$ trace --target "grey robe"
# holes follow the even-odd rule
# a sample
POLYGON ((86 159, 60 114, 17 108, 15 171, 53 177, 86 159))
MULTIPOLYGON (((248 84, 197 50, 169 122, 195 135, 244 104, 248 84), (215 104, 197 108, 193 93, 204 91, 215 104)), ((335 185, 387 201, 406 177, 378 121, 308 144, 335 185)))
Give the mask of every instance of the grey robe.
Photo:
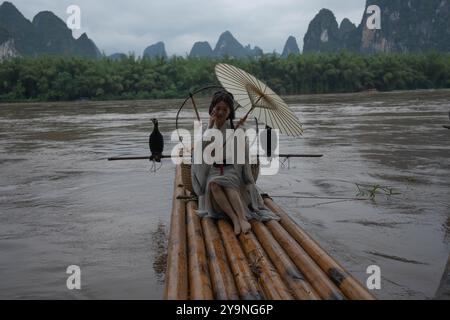
MULTIPOLYGON (((221 219, 227 217, 225 213, 221 211, 219 207, 213 198, 209 185, 212 181, 224 187, 238 189, 243 206, 246 210, 246 217, 249 219, 256 219, 260 221, 279 220, 278 216, 270 211, 265 206, 259 190, 255 183, 251 170, 251 166, 248 161, 244 164, 235 164, 224 168, 223 176, 219 174, 219 169, 207 164, 196 164, 192 163, 191 171, 193 189, 198 197, 198 214, 201 216, 206 216, 217 219, 221 219)), ((228 120, 220 129, 226 138, 225 130, 231 128, 228 120)), ((208 141, 202 143, 203 148, 211 142, 208 141)), ((248 155, 248 145, 246 142, 246 152, 248 155)), ((208 133, 206 131, 203 137, 208 133)))

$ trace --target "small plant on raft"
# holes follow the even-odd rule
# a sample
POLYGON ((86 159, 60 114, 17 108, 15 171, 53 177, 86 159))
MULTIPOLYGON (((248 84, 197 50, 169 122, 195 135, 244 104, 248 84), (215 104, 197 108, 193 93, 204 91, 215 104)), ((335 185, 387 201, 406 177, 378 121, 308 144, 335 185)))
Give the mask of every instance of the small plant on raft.
POLYGON ((366 197, 374 202, 378 194, 385 195, 387 199, 390 197, 401 194, 400 192, 396 192, 394 188, 386 186, 382 186, 378 184, 372 185, 364 185, 356 183, 356 186, 358 190, 357 197, 366 197))

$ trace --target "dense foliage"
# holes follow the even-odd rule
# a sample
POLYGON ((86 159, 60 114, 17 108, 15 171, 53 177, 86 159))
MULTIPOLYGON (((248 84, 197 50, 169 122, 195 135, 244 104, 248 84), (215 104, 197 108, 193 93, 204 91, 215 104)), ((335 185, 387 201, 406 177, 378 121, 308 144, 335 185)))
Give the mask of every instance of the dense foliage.
MULTIPOLYGON (((169 59, 137 59, 132 56, 119 60, 104 59, 94 60, 70 57, 17 58, 0 63, 0 102, 30 100, 49 101, 87 99, 103 100, 116 99, 144 99, 185 97, 189 91, 210 84, 215 84, 214 66, 219 60, 195 59, 176 57, 169 59)), ((285 59, 272 55, 267 55, 257 60, 238 60, 226 59, 220 60, 242 68, 264 81, 281 95, 292 94, 355 92, 375 88, 381 91, 441 88, 450 88, 450 54, 395 54, 363 55, 343 52, 336 54, 320 54, 292 55, 285 59)))

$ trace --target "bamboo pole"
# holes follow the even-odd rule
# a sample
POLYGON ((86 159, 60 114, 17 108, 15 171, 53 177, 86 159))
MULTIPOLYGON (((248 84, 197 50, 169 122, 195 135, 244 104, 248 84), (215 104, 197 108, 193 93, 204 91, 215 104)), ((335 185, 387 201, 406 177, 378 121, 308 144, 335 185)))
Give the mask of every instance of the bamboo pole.
POLYGON ((229 267, 224 247, 217 227, 214 221, 209 218, 202 218, 201 220, 204 233, 210 272, 211 280, 216 300, 239 300, 239 295, 234 280, 233 276, 229 267))
POLYGON ((263 223, 255 220, 251 220, 252 229, 255 233, 259 241, 273 263, 286 284, 290 287, 295 297, 300 300, 319 300, 320 296, 305 279, 304 277, 283 249, 274 238, 263 223))
MULTIPOLYGON (((318 158, 323 157, 323 155, 317 154, 318 155, 308 154, 276 154, 278 155, 273 155, 282 158, 318 158)), ((136 160, 148 160, 150 159, 150 155, 146 156, 132 156, 114 157, 110 157, 106 159, 109 161, 115 161, 136 160)), ((172 158, 175 156, 169 155, 163 155, 162 154, 161 159, 167 159, 172 158)), ((182 155, 180 155, 176 157, 183 158, 184 158, 182 155)), ((190 159, 190 157, 185 157, 185 160, 186 159, 190 159)))
POLYGON ((280 223, 284 228, 303 248, 345 295, 348 299, 363 300, 373 300, 376 298, 367 290, 336 261, 316 242, 297 224, 277 205, 270 198, 264 198, 265 205, 281 217, 280 223))
POLYGON ((188 246, 189 284, 190 300, 213 300, 213 295, 209 272, 203 235, 200 218, 195 211, 197 208, 196 202, 191 201, 187 203, 187 232, 188 246))
POLYGON ((187 267, 186 244, 186 223, 185 219, 186 209, 185 203, 180 200, 177 200, 177 196, 183 196, 185 192, 181 185, 181 167, 177 165, 176 170, 174 185, 170 231, 168 249, 167 266, 165 284, 164 299, 173 300, 186 300, 188 297, 188 282, 187 267))
POLYGON ((320 295, 322 299, 331 300, 344 300, 345 297, 336 286, 320 268, 294 239, 289 234, 277 221, 272 220, 266 223, 267 228, 269 229, 275 239, 286 252, 293 262, 303 274, 308 281, 316 291, 320 295))
POLYGON ((284 283, 262 248, 258 241, 252 232, 245 234, 241 233, 239 237, 240 241, 251 267, 252 271, 256 276, 258 282, 264 293, 265 298, 271 300, 292 300, 294 299, 288 287, 284 283))
MULTIPOLYGON (((111 157, 106 160, 110 161, 133 160, 149 160, 151 156, 152 155, 147 155, 149 156, 133 156, 115 157, 111 157)), ((172 156, 170 155, 161 155, 161 159, 165 159, 172 158, 172 156)))
POLYGON ((440 284, 433 299, 442 300, 448 300, 450 295, 450 255, 449 255, 446 266, 445 268, 441 279, 440 284))
POLYGON ((241 299, 246 300, 260 300, 264 297, 262 297, 255 278, 250 268, 244 253, 234 233, 234 231, 229 222, 224 220, 218 220, 218 227, 223 241, 230 265, 241 299))

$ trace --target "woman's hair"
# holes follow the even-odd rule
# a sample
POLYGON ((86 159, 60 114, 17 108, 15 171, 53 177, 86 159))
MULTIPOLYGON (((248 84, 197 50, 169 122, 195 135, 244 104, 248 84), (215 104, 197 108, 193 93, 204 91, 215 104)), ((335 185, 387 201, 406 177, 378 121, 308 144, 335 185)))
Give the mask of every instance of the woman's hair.
POLYGON ((226 118, 230 120, 230 125, 233 130, 234 128, 233 120, 235 119, 234 100, 234 96, 229 92, 225 90, 220 90, 214 94, 209 108, 209 114, 211 115, 212 112, 214 108, 218 103, 223 102, 229 107, 230 112, 228 118, 226 118))

